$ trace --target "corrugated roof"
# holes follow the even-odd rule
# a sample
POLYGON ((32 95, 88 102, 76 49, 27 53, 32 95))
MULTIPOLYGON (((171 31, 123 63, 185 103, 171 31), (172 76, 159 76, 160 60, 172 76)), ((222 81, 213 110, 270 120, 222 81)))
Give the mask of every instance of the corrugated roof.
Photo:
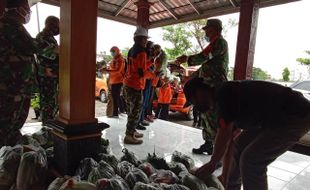
MULTIPOLYGON (((148 0, 153 3, 150 9, 150 28, 154 28, 193 20, 217 16, 223 15, 231 13, 238 12, 241 0, 148 0)), ((133 25, 136 25, 137 13, 137 8, 135 4, 138 0, 98 0, 98 16, 109 19, 133 25)), ((299 0, 260 0, 261 7, 264 7, 282 4, 297 1, 299 0)), ((42 2, 59 6, 59 0, 42 0, 42 2)))

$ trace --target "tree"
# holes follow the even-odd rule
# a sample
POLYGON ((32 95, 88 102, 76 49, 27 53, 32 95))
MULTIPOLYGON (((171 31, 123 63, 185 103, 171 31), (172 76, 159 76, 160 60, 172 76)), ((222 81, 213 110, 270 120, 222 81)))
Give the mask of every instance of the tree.
MULTIPOLYGON (((297 58, 297 61, 301 63, 303 65, 310 66, 310 58, 297 58)), ((305 51, 309 56, 310 54, 310 50, 306 51, 305 51)))
POLYGON ((289 75, 290 77, 290 72, 288 68, 286 68, 288 67, 284 68, 282 73, 283 81, 287 82, 290 81, 289 75))
POLYGON ((252 79, 255 80, 266 80, 270 78, 268 73, 265 71, 264 71, 260 68, 253 67, 252 74, 252 79))

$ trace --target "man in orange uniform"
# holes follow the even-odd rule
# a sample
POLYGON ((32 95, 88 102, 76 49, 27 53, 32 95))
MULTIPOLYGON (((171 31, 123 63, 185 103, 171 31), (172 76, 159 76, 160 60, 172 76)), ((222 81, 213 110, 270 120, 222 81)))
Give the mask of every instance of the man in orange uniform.
POLYGON ((135 43, 128 53, 128 59, 127 68, 124 80, 124 95, 126 100, 127 108, 127 112, 128 116, 126 128, 126 135, 124 139, 124 144, 140 144, 144 142, 138 138, 143 138, 143 134, 137 132, 136 128, 139 122, 142 105, 143 100, 143 96, 142 92, 145 86, 145 78, 147 75, 146 62, 147 64, 147 56, 146 47, 148 36, 148 30, 139 26, 134 34, 134 39, 135 43))
POLYGON ((113 102, 113 113, 112 117, 118 117, 118 113, 120 105, 120 97, 121 89, 123 85, 124 73, 125 61, 123 57, 120 52, 119 48, 115 46, 113 47, 112 47, 110 51, 113 58, 107 70, 109 73, 109 82, 111 86, 111 91, 113 102))
POLYGON ((158 99, 158 104, 156 112, 155 117, 160 118, 158 119, 168 120, 169 110, 169 106, 172 99, 172 89, 170 84, 169 77, 165 77, 163 81, 163 85, 159 88, 158 99))

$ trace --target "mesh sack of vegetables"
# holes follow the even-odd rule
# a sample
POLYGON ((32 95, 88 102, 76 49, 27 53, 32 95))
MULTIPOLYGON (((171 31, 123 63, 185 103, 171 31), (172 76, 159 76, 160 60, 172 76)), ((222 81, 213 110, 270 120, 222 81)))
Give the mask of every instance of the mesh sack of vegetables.
POLYGON ((146 162, 145 162, 141 164, 140 164, 138 168, 142 170, 148 177, 155 173, 156 171, 156 170, 150 163, 146 162))
POLYGON ((150 181, 155 183, 159 183, 172 184, 178 183, 179 179, 172 171, 168 170, 158 170, 157 172, 150 176, 150 181))
POLYGON ((188 172, 188 171, 185 165, 181 163, 177 162, 173 162, 169 163, 169 170, 170 170, 175 173, 179 178, 180 176, 178 175, 182 172, 188 172))
POLYGON ((130 190, 130 188, 124 179, 119 176, 116 176, 110 179, 105 179, 107 178, 100 179, 96 182, 96 186, 97 190, 130 190))
POLYGON ((190 171, 195 167, 195 163, 193 159, 190 157, 186 155, 181 153, 182 152, 175 151, 172 155, 172 161, 175 162, 179 162, 184 164, 189 171, 190 171))
POLYGON ((195 176, 187 172, 181 172, 180 175, 182 176, 181 180, 181 184, 185 186, 190 188, 192 190, 207 190, 207 185, 201 180, 195 176))
POLYGON ((177 184, 167 185, 169 184, 160 184, 163 190, 191 190, 191 189, 185 186, 177 184))
POLYGON ((126 161, 123 161, 119 163, 117 169, 117 174, 121 176, 123 178, 125 178, 126 174, 127 175, 132 169, 133 171, 134 165, 126 161))
POLYGON ((153 165, 154 168, 159 169, 169 170, 169 166, 165 159, 161 157, 156 155, 155 153, 151 154, 149 153, 147 157, 147 162, 148 162, 153 165))
POLYGON ((135 184, 136 183, 138 182, 147 183, 145 184, 149 183, 149 180, 147 176, 141 169, 135 168, 127 174, 125 178, 125 179, 130 187, 131 188, 133 188, 135 184))
POLYGON ((47 159, 45 151, 41 148, 38 148, 37 150, 24 153, 21 158, 16 181, 16 185, 18 190, 40 190, 45 188, 46 189, 45 185, 47 174, 47 159))
POLYGON ((47 190, 59 190, 64 183, 68 180, 72 178, 73 177, 67 176, 63 176, 65 177, 59 177, 57 178, 49 185, 47 190))
POLYGON ((96 183, 98 179, 105 178, 109 179, 116 175, 112 167, 107 163, 103 161, 101 161, 100 160, 99 165, 100 166, 92 168, 91 172, 90 172, 88 177, 88 181, 92 183, 96 183))
POLYGON ((20 161, 23 152, 23 148, 21 145, 17 145, 13 147, 7 146, 3 146, 0 150, 0 189, 3 190, 10 189, 10 188, 15 182, 20 161))
POLYGON ((108 154, 104 154, 102 153, 98 155, 99 161, 102 160, 106 162, 113 168, 116 173, 117 170, 117 166, 119 162, 119 161, 114 155, 108 154))
POLYGON ((210 188, 211 187, 215 188, 219 190, 223 190, 225 189, 220 181, 215 175, 211 174, 211 175, 204 179, 205 184, 210 188))
POLYGON ((110 154, 111 150, 109 144, 110 144, 109 140, 101 138, 101 140, 100 153, 106 154, 110 154))
POLYGON ((52 129, 45 127, 41 127, 43 128, 39 131, 33 134, 32 135, 31 137, 37 141, 40 145, 41 146, 47 148, 52 146, 53 144, 52 136, 51 131, 52 129))
POLYGON ((82 181, 83 180, 87 180, 90 172, 91 172, 92 169, 98 167, 99 165, 94 159, 90 158, 86 158, 82 160, 81 160, 79 165, 76 171, 75 175, 80 177, 82 181))
POLYGON ((141 162, 136 156, 134 153, 125 148, 122 151, 124 155, 119 159, 122 161, 127 161, 131 163, 135 166, 138 167, 141 163, 141 162))
POLYGON ((151 184, 146 184, 139 182, 137 182, 134 187, 133 190, 164 190, 159 186, 160 187, 156 187, 151 184))
POLYGON ((89 182, 85 181, 80 181, 73 178, 72 178, 68 180, 60 187, 60 189, 58 190, 96 190, 96 186, 93 184, 89 182))
POLYGON ((27 135, 23 135, 21 139, 17 142, 17 144, 26 145, 31 145, 35 147, 40 147, 40 143, 35 139, 31 136, 27 135))

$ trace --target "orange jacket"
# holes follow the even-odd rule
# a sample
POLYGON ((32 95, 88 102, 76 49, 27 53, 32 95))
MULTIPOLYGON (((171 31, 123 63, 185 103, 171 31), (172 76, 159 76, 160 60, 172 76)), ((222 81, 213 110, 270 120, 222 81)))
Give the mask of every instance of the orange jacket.
POLYGON ((116 55, 112 60, 108 69, 110 75, 109 80, 110 85, 115 84, 123 83, 124 74, 125 62, 124 58, 123 57, 120 52, 119 48, 115 47, 113 47, 111 48, 115 51, 116 55))
POLYGON ((163 86, 159 88, 158 99, 158 103, 163 104, 170 104, 171 100, 172 100, 173 94, 172 89, 170 83, 166 85, 163 85, 163 86))
POLYGON ((145 48, 142 47, 137 44, 136 44, 129 50, 128 54, 128 58, 127 69, 124 80, 124 84, 129 87, 133 88, 137 90, 143 90, 145 86, 145 75, 147 70, 146 66, 147 58, 147 54, 145 48))

